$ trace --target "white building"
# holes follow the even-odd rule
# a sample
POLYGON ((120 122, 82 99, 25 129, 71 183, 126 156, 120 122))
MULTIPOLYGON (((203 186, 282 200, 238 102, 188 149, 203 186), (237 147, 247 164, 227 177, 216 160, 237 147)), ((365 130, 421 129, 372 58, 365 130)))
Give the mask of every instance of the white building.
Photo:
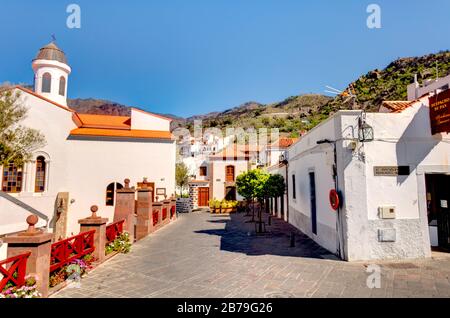
POLYGON ((78 219, 90 216, 90 205, 98 205, 100 215, 112 221, 114 216, 115 190, 121 187, 125 178, 129 178, 132 185, 136 185, 145 177, 154 184, 154 188, 164 192, 169 196, 175 191, 175 143, 170 131, 170 119, 134 108, 131 111, 131 116, 111 116, 78 114, 67 106, 68 77, 71 70, 67 63, 65 54, 52 42, 40 50, 32 65, 35 73, 35 86, 33 91, 17 86, 12 89, 21 92, 21 100, 28 110, 27 116, 21 125, 39 130, 45 136, 46 145, 33 153, 32 160, 21 167, 9 166, 0 168, 2 175, 2 196, 0 196, 0 235, 18 231, 26 228, 24 220, 29 213, 35 211, 40 218, 40 225, 46 225, 59 236, 63 237, 79 231, 78 219))
POLYGON ((399 101, 384 103, 380 113, 364 113, 360 111, 340 111, 310 131, 288 150, 289 212, 289 221, 325 248, 347 260, 393 259, 430 257, 432 244, 436 244, 436 223, 439 229, 439 245, 448 248, 450 244, 449 225, 449 213, 450 195, 448 191, 450 180, 450 137, 445 133, 431 135, 428 92, 419 99, 407 102, 399 101), (340 192, 340 205, 336 211, 330 204, 330 192, 333 188, 340 192), (364 130, 367 134, 364 139, 358 135, 364 130), (374 137, 371 141, 371 131, 374 137))

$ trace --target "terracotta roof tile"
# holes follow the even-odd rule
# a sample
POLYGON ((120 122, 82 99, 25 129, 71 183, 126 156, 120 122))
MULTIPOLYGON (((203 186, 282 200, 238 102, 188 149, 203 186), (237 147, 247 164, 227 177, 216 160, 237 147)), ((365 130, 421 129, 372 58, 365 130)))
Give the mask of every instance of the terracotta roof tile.
POLYGON ((85 114, 81 114, 77 113, 79 119, 80 119, 82 128, 100 128, 123 129, 130 129, 131 125, 131 118, 127 116, 119 116, 103 115, 85 114))
POLYGON ((134 130, 112 129, 86 128, 75 128, 70 133, 71 136, 92 136, 109 137, 132 138, 157 139, 163 139, 172 140, 172 134, 168 131, 146 130, 134 130))
POLYGON ((280 139, 271 144, 271 147, 286 148, 290 147, 290 146, 296 142, 299 138, 295 138, 281 137, 280 139))
POLYGON ((382 106, 383 106, 388 109, 389 109, 393 112, 398 112, 403 110, 407 108, 413 104, 413 102, 409 101, 383 101, 382 106))

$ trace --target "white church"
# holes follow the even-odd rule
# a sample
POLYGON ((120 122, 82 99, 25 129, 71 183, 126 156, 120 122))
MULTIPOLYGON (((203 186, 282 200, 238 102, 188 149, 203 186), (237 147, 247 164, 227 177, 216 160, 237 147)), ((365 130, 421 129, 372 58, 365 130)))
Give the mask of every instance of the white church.
MULTIPOLYGON (((175 158, 176 146, 170 130, 171 119, 134 108, 131 109, 131 116, 115 116, 79 114, 67 106, 67 96, 69 77, 71 70, 63 51, 53 42, 40 49, 32 64, 34 75, 34 91, 18 86, 11 88, 20 92, 21 103, 28 109, 27 118, 20 124, 40 131, 45 137, 46 145, 33 153, 32 160, 21 167, 12 165, 1 167, 0 218, 0 236, 22 230, 26 227, 24 221, 27 215, 34 213, 40 217, 39 225, 43 226, 63 237, 78 233, 79 229, 78 219, 89 216, 91 205, 99 205, 99 215, 113 221, 115 198, 115 190, 123 186, 124 179, 129 178, 132 186, 136 186, 146 177, 160 195, 159 199, 164 199, 164 192, 168 197, 175 191, 175 158)), ((0 246, 0 251, 4 250, 6 246, 0 246)))

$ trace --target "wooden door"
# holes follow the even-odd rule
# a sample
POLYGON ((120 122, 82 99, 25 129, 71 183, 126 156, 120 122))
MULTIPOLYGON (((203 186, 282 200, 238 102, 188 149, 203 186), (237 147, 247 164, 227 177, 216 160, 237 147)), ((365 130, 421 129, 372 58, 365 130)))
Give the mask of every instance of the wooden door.
POLYGON ((207 206, 208 206, 209 196, 209 188, 207 187, 199 187, 198 190, 198 206, 202 207, 207 206))

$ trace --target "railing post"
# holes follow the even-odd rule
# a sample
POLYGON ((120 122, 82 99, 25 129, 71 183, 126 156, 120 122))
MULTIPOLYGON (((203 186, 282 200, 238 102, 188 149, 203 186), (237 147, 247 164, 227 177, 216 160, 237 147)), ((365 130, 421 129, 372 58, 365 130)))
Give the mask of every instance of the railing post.
POLYGON ((123 188, 116 191, 116 202, 115 207, 114 218, 113 222, 116 222, 120 220, 125 220, 124 230, 128 232, 130 237, 130 242, 134 242, 135 230, 136 219, 135 214, 135 207, 136 203, 135 196, 135 191, 134 187, 129 186, 130 182, 129 178, 124 180, 125 185, 123 188))
MULTIPOLYGON (((158 221, 156 225, 153 225, 152 231, 152 232, 161 227, 162 217, 162 207, 163 203, 159 201, 154 201, 152 205, 152 222, 153 220, 153 215, 157 213, 157 217, 158 221)), ((157 200, 157 198, 155 199, 157 200)), ((151 223, 153 224, 153 222, 151 223)))
POLYGON ((174 194, 173 193, 170 199, 170 215, 171 221, 172 221, 176 220, 177 216, 176 205, 176 198, 174 194))
POLYGON ((79 220, 78 222, 80 225, 80 233, 87 232, 95 229, 94 242, 94 246, 95 248, 92 254, 99 262, 103 262, 105 258, 106 233, 106 225, 109 219, 97 216, 96 212, 98 211, 98 207, 94 205, 91 208, 92 216, 79 220))
POLYGON ((136 229, 136 240, 139 240, 147 236, 151 231, 153 227, 152 212, 152 205, 153 189, 146 184, 145 179, 143 185, 143 186, 137 190, 137 203, 136 212, 137 216, 136 229))
POLYGON ((162 213, 162 217, 165 216, 165 219, 162 220, 163 225, 168 224, 170 221, 170 207, 171 203, 170 199, 167 199, 167 196, 165 200, 163 200, 162 213))
POLYGON ((53 237, 53 233, 45 233, 35 228, 35 224, 39 221, 37 215, 29 215, 26 220, 28 224, 28 229, 25 231, 14 235, 8 236, 3 239, 4 242, 8 243, 8 251, 7 249, 8 258, 16 256, 28 252, 32 252, 27 262, 26 273, 28 275, 35 275, 37 282, 37 288, 44 298, 48 296, 48 292, 50 268, 51 242, 53 237))

